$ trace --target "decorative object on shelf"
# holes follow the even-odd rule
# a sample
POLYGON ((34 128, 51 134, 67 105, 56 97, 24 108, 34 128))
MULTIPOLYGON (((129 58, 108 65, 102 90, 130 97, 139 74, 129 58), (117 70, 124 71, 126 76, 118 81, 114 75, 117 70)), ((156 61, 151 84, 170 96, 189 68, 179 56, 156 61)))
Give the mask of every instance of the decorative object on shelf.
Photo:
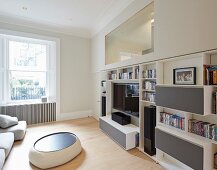
POLYGON ((41 100, 42 103, 46 103, 48 101, 48 97, 47 96, 43 96, 42 95, 41 100))
POLYGON ((196 67, 188 67, 184 68, 179 68, 173 69, 173 83, 179 85, 195 85, 196 83, 196 67))
POLYGON ((168 113, 164 112, 160 112, 160 122, 169 126, 172 126, 179 129, 184 130, 185 130, 185 118, 177 115, 175 114, 168 113))
POLYGON ((108 73, 108 80, 113 80, 117 79, 117 73, 114 71, 110 71, 112 72, 108 73))
POLYGON ((203 65, 204 82, 204 85, 217 85, 217 65, 203 65))
POLYGON ((202 136, 206 138, 208 138, 212 140, 217 141, 217 126, 216 124, 212 124, 207 122, 199 121, 195 119, 189 119, 188 122, 188 130, 191 134, 192 133, 202 136))

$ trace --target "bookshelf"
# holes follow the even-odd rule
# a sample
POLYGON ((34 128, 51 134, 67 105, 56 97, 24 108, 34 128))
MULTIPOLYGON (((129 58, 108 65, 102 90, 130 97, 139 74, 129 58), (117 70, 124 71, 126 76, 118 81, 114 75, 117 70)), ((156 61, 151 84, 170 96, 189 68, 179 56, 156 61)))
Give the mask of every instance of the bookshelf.
MULTIPOLYGON (((213 124, 217 124, 217 115, 213 113, 213 92, 217 91, 217 85, 207 85, 204 80, 207 75, 204 74, 204 65, 217 65, 217 51, 207 51, 209 52, 197 53, 184 56, 176 57, 160 60, 156 60, 152 62, 144 62, 133 65, 123 66, 106 70, 107 76, 107 100, 107 115, 109 116, 112 112, 112 83, 139 83, 139 123, 133 125, 138 128, 139 138, 139 145, 138 149, 145 154, 144 151, 144 106, 156 105, 156 123, 157 121, 156 129, 162 134, 166 133, 175 139, 177 138, 182 142, 193 147, 198 147, 203 150, 202 159, 202 169, 206 170, 210 170, 214 169, 213 163, 214 161, 214 155, 217 151, 217 141, 192 133, 188 131, 189 119, 195 119, 199 121, 208 122, 213 124), (184 68, 187 67, 196 67, 196 85, 173 85, 173 69, 178 68, 184 68), (160 121, 161 115, 159 115, 163 112, 183 118, 183 122, 182 128, 160 121), (156 95, 155 97, 145 98, 147 93, 149 94, 156 95), (126 76, 119 76, 124 74, 126 76)), ((155 156, 148 156, 168 169, 191 169, 198 165, 191 165, 191 163, 169 154, 166 150, 163 151, 158 148, 155 156)), ((118 128, 124 128, 123 126, 118 128)))
POLYGON ((204 73, 204 65, 216 65, 216 51, 213 52, 201 53, 180 57, 160 61, 163 63, 163 79, 160 84, 157 84, 156 88, 157 124, 156 131, 157 129, 156 137, 158 141, 156 143, 157 151, 156 156, 159 163, 166 164, 168 169, 171 169, 175 164, 177 169, 199 169, 210 170, 214 169, 214 153, 216 153, 217 141, 189 132, 189 119, 195 119, 204 122, 208 122, 217 124, 217 116, 213 112, 213 92, 217 91, 216 85, 209 85, 205 84, 204 79, 206 76, 204 73), (184 68, 187 67, 196 67, 196 85, 173 85, 173 69, 178 68, 184 68), (184 129, 182 129, 169 125, 171 123, 165 122, 162 123, 162 112, 177 115, 184 118, 184 129), (185 152, 185 147, 189 147, 188 152, 191 153, 198 149, 198 153, 193 156, 199 160, 201 159, 201 164, 193 161, 189 161, 179 155, 183 154, 187 156, 185 152), (159 138, 163 138, 164 136, 178 142, 173 145, 180 143, 179 147, 183 148, 183 151, 174 147, 172 152, 170 148, 174 143, 167 141, 164 146, 159 143, 159 138), (200 149, 204 152, 199 152, 200 149))

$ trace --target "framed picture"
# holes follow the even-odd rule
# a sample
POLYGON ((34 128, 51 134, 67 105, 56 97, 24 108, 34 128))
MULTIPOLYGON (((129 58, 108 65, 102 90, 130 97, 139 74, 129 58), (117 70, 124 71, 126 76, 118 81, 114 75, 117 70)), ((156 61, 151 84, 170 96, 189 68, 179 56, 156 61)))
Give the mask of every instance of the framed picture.
POLYGON ((196 67, 189 67, 185 68, 179 68, 173 69, 173 83, 179 85, 195 85, 196 83, 196 67))

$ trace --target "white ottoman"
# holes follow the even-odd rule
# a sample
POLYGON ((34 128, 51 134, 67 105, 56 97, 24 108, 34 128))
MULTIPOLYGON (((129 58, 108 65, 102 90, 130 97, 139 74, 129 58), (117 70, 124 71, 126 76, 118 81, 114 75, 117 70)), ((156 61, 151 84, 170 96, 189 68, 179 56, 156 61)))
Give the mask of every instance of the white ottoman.
POLYGON ((46 169, 58 166, 63 164, 71 160, 78 155, 81 151, 82 150, 81 145, 79 138, 75 135, 71 133, 67 132, 58 132, 60 133, 56 133, 45 136, 36 141, 31 149, 29 153, 29 161, 34 165, 42 169, 46 169))

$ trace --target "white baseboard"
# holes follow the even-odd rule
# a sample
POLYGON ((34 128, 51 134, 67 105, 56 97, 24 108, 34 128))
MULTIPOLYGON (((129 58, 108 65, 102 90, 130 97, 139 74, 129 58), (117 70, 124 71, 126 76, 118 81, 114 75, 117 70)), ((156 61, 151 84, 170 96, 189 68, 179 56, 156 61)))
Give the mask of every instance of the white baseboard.
POLYGON ((93 114, 92 110, 86 110, 84 111, 72 112, 64 113, 60 113, 57 118, 57 121, 61 121, 66 120, 76 119, 88 117, 93 116, 93 114))
POLYGON ((99 121, 99 116, 96 114, 92 114, 92 117, 99 121))

